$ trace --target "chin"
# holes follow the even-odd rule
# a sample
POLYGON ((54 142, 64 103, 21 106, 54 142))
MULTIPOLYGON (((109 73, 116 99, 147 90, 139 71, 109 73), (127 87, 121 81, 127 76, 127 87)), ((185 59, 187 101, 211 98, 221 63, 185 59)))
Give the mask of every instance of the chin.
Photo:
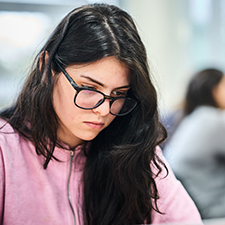
POLYGON ((86 137, 88 136, 81 138, 85 141, 91 141, 97 137, 97 135, 89 135, 91 136, 86 137))

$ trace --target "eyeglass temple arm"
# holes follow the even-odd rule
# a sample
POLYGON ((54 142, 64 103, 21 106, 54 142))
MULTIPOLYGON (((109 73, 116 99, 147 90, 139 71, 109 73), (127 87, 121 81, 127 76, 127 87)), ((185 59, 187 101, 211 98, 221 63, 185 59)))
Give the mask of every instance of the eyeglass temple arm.
POLYGON ((68 80, 72 85, 72 86, 77 87, 79 87, 75 82, 66 71, 55 59, 55 62, 60 69, 66 77, 68 80))

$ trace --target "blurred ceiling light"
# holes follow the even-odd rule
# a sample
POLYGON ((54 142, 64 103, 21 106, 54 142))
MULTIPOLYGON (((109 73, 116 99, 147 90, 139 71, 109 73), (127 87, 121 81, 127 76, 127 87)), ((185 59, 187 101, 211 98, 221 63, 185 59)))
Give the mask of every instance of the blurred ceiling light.
POLYGON ((208 23, 211 19, 212 15, 212 0, 189 0, 190 8, 191 19, 192 19, 195 24, 200 25, 204 25, 208 23))
POLYGON ((43 21, 43 16, 39 15, 41 14, 29 13, 3 12, 4 13, 0 13, 0 42, 3 44, 7 44, 12 45, 18 47, 27 47, 36 43, 40 36, 43 30, 45 25, 44 24, 48 21, 43 21))

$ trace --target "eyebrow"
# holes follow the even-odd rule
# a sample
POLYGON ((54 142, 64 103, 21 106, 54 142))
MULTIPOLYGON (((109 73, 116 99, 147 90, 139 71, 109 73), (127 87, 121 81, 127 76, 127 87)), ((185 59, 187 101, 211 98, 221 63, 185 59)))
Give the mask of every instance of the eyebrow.
MULTIPOLYGON (((84 78, 85 78, 103 87, 105 86, 105 85, 98 81, 88 76, 82 75, 80 76, 84 78)), ((126 85, 124 86, 123 86, 115 88, 116 89, 126 88, 130 88, 130 85, 126 85)))

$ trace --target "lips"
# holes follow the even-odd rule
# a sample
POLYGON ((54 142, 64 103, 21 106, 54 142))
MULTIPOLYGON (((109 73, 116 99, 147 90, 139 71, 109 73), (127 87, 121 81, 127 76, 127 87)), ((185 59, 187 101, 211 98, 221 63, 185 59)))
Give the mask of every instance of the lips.
POLYGON ((97 129, 101 129, 104 125, 104 123, 98 122, 84 122, 86 125, 92 128, 97 129))

